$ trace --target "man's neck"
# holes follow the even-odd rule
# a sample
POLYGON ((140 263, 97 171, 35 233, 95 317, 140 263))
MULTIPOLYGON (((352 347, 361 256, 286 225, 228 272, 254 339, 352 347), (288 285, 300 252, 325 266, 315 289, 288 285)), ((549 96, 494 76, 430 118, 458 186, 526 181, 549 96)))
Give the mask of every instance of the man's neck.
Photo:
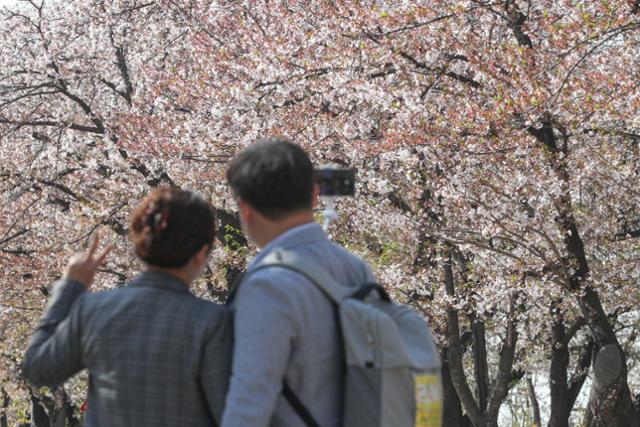
POLYGON ((270 222, 269 226, 264 228, 264 234, 260 237, 260 242, 255 241, 259 248, 262 248, 282 234, 289 230, 302 225, 310 223, 314 221, 313 214, 314 213, 306 211, 290 215, 283 219, 276 222, 270 222))

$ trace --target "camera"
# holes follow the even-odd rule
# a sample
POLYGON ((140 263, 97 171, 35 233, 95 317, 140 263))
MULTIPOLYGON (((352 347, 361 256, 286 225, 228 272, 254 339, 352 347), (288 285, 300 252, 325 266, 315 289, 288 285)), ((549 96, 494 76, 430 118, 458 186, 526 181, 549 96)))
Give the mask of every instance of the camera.
POLYGON ((324 196, 351 196, 355 194, 355 169, 347 169, 331 167, 323 167, 315 170, 315 180, 319 187, 319 195, 324 196))

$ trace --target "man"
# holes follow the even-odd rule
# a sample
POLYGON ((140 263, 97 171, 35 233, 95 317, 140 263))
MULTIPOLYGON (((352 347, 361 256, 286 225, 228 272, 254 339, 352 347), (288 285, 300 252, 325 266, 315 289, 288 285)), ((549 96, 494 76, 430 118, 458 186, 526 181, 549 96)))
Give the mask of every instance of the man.
POLYGON ((281 267, 268 267, 252 273, 252 267, 276 248, 286 249, 316 263, 339 283, 353 287, 374 281, 371 272, 363 261, 330 241, 312 216, 318 194, 311 162, 305 152, 298 146, 278 138, 271 138, 252 145, 233 160, 227 173, 228 181, 236 198, 242 226, 246 234, 262 250, 250 265, 243 281, 237 287, 233 296, 234 320, 234 346, 231 381, 222 422, 222 427, 304 426, 305 424, 282 394, 284 381, 320 426, 329 427, 341 425, 341 403, 343 399, 343 358, 335 310, 330 300, 308 279, 292 270, 281 267))

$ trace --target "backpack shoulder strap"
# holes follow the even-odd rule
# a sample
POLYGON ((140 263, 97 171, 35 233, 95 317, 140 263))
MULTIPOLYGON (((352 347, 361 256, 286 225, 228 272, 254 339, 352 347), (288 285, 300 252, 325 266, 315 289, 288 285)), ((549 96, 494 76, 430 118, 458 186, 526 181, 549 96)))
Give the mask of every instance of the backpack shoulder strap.
POLYGON ((268 254, 246 274, 251 274, 258 270, 270 267, 282 267, 294 271, 310 280, 316 286, 332 301, 336 304, 340 304, 341 302, 352 294, 354 290, 340 284, 333 279, 329 274, 319 267, 316 263, 309 259, 301 256, 295 252, 277 248, 268 254))
POLYGON ((307 427, 320 427, 307 408, 300 400, 297 396, 289 386, 286 381, 283 381, 283 389, 282 393, 284 397, 298 415, 300 417, 307 427))

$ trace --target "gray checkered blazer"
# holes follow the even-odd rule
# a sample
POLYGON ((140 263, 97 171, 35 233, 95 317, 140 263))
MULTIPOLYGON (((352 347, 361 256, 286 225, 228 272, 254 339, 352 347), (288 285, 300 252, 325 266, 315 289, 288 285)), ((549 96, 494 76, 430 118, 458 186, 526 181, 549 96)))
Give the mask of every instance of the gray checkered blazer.
POLYGON ((170 275, 150 271, 141 274, 126 287, 104 292, 88 293, 82 284, 67 279, 57 282, 47 308, 35 332, 24 359, 23 371, 24 377, 36 385, 58 385, 83 368, 89 371, 88 403, 84 425, 89 427, 152 426, 214 426, 219 423, 227 390, 232 346, 232 329, 230 315, 224 307, 200 299, 190 294, 186 285, 170 275))

